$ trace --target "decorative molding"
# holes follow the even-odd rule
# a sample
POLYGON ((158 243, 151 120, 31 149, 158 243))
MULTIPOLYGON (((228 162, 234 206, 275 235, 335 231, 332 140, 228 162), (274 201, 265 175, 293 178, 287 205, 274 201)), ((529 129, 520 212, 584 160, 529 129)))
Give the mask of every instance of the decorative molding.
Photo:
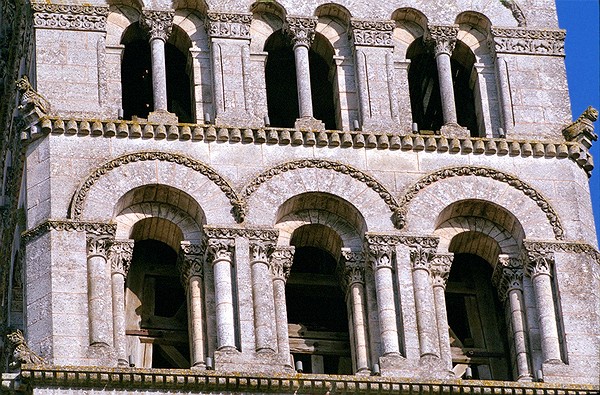
POLYGON ((579 254, 585 254, 595 259, 598 264, 600 264, 600 252, 593 246, 586 243, 568 242, 548 242, 524 240, 523 245, 527 252, 540 254, 554 252, 559 252, 579 254))
POLYGON ((130 266, 132 258, 134 246, 134 240, 114 240, 110 249, 108 253, 108 259, 110 263, 111 267, 111 274, 120 274, 126 277, 128 273, 130 266))
POLYGON ((455 177, 468 176, 473 176, 489 178, 508 184, 511 187, 520 191, 536 203, 545 214, 552 228, 557 240, 564 240, 564 229, 561 223, 558 215, 549 202, 536 190, 531 186, 517 177, 513 175, 492 168, 472 166, 461 166, 457 167, 451 167, 438 170, 423 177, 407 189, 399 202, 398 221, 399 229, 404 226, 408 209, 407 207, 410 203, 422 189, 444 179, 455 177))
POLYGON ((382 198, 392 213, 392 219, 395 224, 396 213, 400 210, 400 206, 398 205, 394 196, 378 181, 373 177, 349 165, 334 161, 319 159, 301 159, 287 162, 286 162, 268 169, 257 176, 243 189, 241 195, 243 199, 247 200, 262 184, 276 176, 288 171, 306 168, 314 168, 330 170, 347 175, 365 184, 382 198))
POLYGON ((436 286, 445 287, 447 283, 449 276, 454 257, 454 253, 449 253, 445 254, 434 254, 431 259, 430 266, 430 271, 434 287, 436 286))
POLYGON ((426 42, 433 45, 435 55, 443 53, 451 56, 455 46, 459 29, 459 25, 428 25, 428 30, 426 42))
POLYGON ((158 151, 143 151, 134 153, 126 154, 111 160, 101 165, 92 172, 82 183, 77 189, 73 197, 69 212, 69 217, 75 220, 80 220, 83 214, 83 207, 91 187, 104 175, 110 171, 119 167, 127 164, 145 161, 163 161, 178 164, 187 167, 204 175, 212 181, 226 196, 229 200, 232 207, 232 213, 237 222, 242 222, 245 216, 245 206, 233 188, 228 182, 209 166, 198 160, 180 154, 158 151))
POLYGON ((512 257, 505 255, 500 255, 492 277, 492 282, 497 288, 498 294, 501 301, 504 302, 508 296, 508 293, 512 290, 518 290, 522 291, 523 287, 523 264, 520 258, 512 257))
POLYGON ((76 221, 62 220, 48 220, 22 233, 21 240, 26 243, 52 230, 58 231, 77 232, 86 232, 87 234, 100 235, 114 235, 116 232, 117 225, 113 223, 76 221))
POLYGON ((30 349, 21 330, 17 329, 6 335, 8 342, 8 349, 12 351, 11 355, 12 357, 9 366, 12 370, 16 370, 20 368, 22 364, 34 364, 38 365, 47 363, 43 359, 30 349))
POLYGON ((59 4, 32 2, 31 6, 33 13, 33 27, 38 28, 72 30, 99 31, 106 31, 106 27, 107 17, 109 13, 109 7, 105 6, 80 5, 68 4, 59 4))
POLYGON ((566 34, 564 30, 552 29, 505 28, 492 27, 491 31, 493 36, 495 53, 508 53, 555 56, 564 56, 564 42, 566 34))
POLYGON ((295 247, 291 246, 276 246, 270 257, 269 263, 272 275, 274 279, 280 279, 286 282, 290 274, 292 264, 295 250, 295 247))
POLYGON ((519 4, 514 0, 500 0, 501 4, 511 11, 513 16, 517 22, 519 27, 526 27, 527 23, 526 18, 519 4))
POLYGON ((421 248, 428 248, 433 249, 437 248, 439 241, 438 237, 419 236, 392 234, 381 234, 369 232, 365 234, 365 239, 369 246, 388 246, 392 247, 401 244, 414 248, 420 247, 421 248))
POLYGON ((389 21, 373 20, 351 19, 351 33, 354 41, 354 45, 392 47, 393 45, 393 30, 395 27, 395 22, 390 20, 389 21))
POLYGON ((229 239, 233 239, 236 237, 241 237, 253 240, 267 242, 274 242, 278 239, 279 232, 277 229, 263 228, 243 228, 223 227, 207 225, 203 227, 204 234, 208 238, 229 239))
POLYGON ((310 48, 314 39, 317 22, 317 17, 311 17, 307 18, 301 17, 287 17, 286 20, 284 30, 290 37, 295 46, 303 46, 310 48))
POLYGON ((150 40, 159 39, 166 42, 172 32, 173 25, 174 11, 162 10, 142 10, 142 16, 140 19, 140 25, 149 32, 150 40))
POLYGON ((207 12, 206 27, 207 32, 210 37, 245 39, 250 39, 250 25, 252 21, 252 14, 240 13, 231 13, 207 12))

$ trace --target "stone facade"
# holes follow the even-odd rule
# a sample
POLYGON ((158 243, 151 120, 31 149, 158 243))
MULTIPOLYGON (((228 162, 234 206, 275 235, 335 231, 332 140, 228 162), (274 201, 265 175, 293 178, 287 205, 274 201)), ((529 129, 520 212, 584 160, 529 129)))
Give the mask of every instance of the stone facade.
POLYGON ((8 335, 2 344, 4 391, 43 394, 170 392, 221 393, 441 392, 590 393, 600 390, 600 294, 600 261, 587 180, 594 166, 589 148, 596 138, 593 123, 599 114, 592 108, 572 122, 564 65, 564 31, 558 28, 554 2, 515 1, 453 2, 441 8, 432 2, 284 1, 101 1, 39 2, 1 1, 0 64, 2 145, 1 250, 2 325, 8 335))

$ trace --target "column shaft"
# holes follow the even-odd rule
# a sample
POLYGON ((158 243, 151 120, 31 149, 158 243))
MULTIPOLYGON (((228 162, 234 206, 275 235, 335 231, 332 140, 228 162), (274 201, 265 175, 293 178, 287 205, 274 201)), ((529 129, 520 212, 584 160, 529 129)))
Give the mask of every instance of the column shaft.
POLYGON ((112 318, 105 312, 113 310, 106 299, 105 294, 108 290, 109 286, 106 274, 106 257, 101 255, 90 255, 87 260, 88 280, 89 325, 90 346, 108 346, 112 344, 110 330, 110 321, 112 318))
POLYGON ((356 363, 356 368, 357 372, 365 371, 369 370, 368 354, 367 349, 367 340, 368 338, 366 324, 366 313, 364 308, 365 304, 364 289, 362 283, 356 282, 352 284, 351 283, 349 291, 351 296, 353 325, 354 331, 356 363))
POLYGON ((526 337, 523 303, 523 295, 521 290, 515 289, 511 289, 508 294, 509 305, 511 317, 511 322, 513 335, 518 378, 519 381, 531 381, 532 377, 530 368, 526 337))
POLYGON ((281 278, 273 278, 273 290, 275 305, 275 314, 277 337, 278 350, 279 354, 285 358, 289 358, 290 353, 288 336, 287 315, 285 292, 285 281, 281 278))
POLYGON ((191 367, 204 365, 205 357, 205 344, 203 322, 203 311, 202 288, 202 278, 195 275, 189 278, 188 285, 188 297, 190 322, 189 324, 191 344, 191 367))
POLYGON ((436 61, 438 70, 440 90, 442 105, 443 118, 445 124, 457 124, 457 117, 453 85, 451 65, 450 54, 443 52, 441 52, 436 55, 436 61))
POLYGON ((439 341, 440 357, 446 364, 449 370, 452 370, 452 359, 448 326, 448 322, 445 297, 445 290, 443 286, 434 286, 433 290, 434 294, 435 311, 437 324, 437 329, 439 337, 439 341))
POLYGON ((438 351, 439 339, 437 335, 437 326, 432 304, 430 303, 431 299, 431 286, 429 280, 429 274, 428 270, 422 269, 415 269, 413 272, 413 282, 415 297, 416 317, 418 330, 420 351, 421 357, 428 356, 438 356, 438 351))
POLYGON ((232 286, 231 271, 231 261, 217 258, 213 263, 215 294, 215 302, 217 329, 217 350, 236 349, 235 342, 235 329, 232 286))
POLYGON ((551 281, 550 275, 546 274, 538 274, 532 278, 537 309, 538 311, 541 334, 542 350, 543 358, 545 362, 556 362, 561 361, 560 347, 556 319, 551 281))
POLYGON ((397 324, 396 319, 396 311, 394 299, 394 291, 392 273, 391 267, 382 266, 375 269, 375 279, 381 339, 383 351, 383 355, 396 354, 400 353, 397 324))
POLYGON ((261 352, 275 352, 275 340, 272 328, 272 307, 273 305, 269 299, 273 294, 273 292, 268 293, 268 283, 270 279, 269 269, 266 261, 251 261, 252 288, 254 311, 255 327, 256 351, 261 352))
POLYGON ((152 38, 150 41, 151 50, 152 72, 153 93, 154 105, 154 111, 167 111, 167 96, 166 71, 165 42, 159 38, 152 38))
POLYGON ((309 48, 304 45, 298 44, 294 46, 297 85, 299 106, 299 113, 300 117, 312 117, 313 115, 311 85, 309 61, 309 48))
POLYGON ((511 99, 510 87, 506 62, 501 56, 496 59, 496 71, 501 112, 502 119, 504 128, 506 133, 510 133, 513 128, 514 122, 511 99))
POLYGON ((128 361, 126 347, 126 337, 125 308, 125 297, 124 293, 125 285, 125 276, 121 273, 117 272, 113 272, 111 277, 112 283, 112 298, 113 328, 113 332, 114 344, 119 366, 128 366, 128 361))

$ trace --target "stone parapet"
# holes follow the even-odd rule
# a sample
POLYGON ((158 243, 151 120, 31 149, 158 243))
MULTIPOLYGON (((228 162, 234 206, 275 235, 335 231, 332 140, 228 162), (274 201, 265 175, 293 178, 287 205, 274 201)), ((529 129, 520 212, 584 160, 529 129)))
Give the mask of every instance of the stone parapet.
POLYGON ((256 374, 208 371, 161 369, 67 367, 29 365, 24 365, 21 374, 21 381, 30 388, 71 388, 72 393, 78 393, 73 388, 83 389, 92 387, 132 393, 145 389, 162 390, 209 391, 267 393, 302 393, 407 394, 437 394, 446 393, 485 394, 508 393, 516 395, 542 394, 546 395, 575 394, 581 395, 598 393, 600 387, 591 385, 556 384, 524 382, 514 382, 479 380, 424 380, 371 376, 358 376, 303 374, 256 374))
POLYGON ((592 158, 577 142, 546 141, 502 138, 460 137, 448 137, 441 135, 406 134, 399 132, 384 133, 380 132, 323 130, 319 131, 282 128, 237 128, 239 127, 199 124, 179 124, 167 125, 143 122, 116 120, 69 120, 53 117, 46 117, 38 123, 37 128, 42 134, 115 137, 119 138, 144 139, 189 140, 194 141, 291 145, 354 148, 373 148, 394 150, 436 152, 441 153, 554 158, 570 158, 590 175, 593 168, 592 158))

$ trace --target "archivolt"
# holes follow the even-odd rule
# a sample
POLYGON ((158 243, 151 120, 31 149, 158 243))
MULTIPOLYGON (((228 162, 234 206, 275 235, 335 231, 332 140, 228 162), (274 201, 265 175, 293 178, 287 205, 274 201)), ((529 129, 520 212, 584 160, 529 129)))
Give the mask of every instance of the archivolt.
POLYGON ((378 181, 373 177, 349 165, 334 161, 319 159, 302 159, 283 163, 267 170, 257 176, 242 190, 241 197, 245 201, 265 182, 276 176, 289 171, 304 168, 315 168, 331 170, 347 175, 365 184, 371 189, 378 194, 387 205, 393 214, 392 220, 395 226, 398 227, 398 213, 401 211, 400 206, 393 195, 378 181))
POLYGON ((202 174, 211 180, 229 199, 234 217, 238 223, 243 222, 245 215, 245 208, 237 193, 229 183, 210 167, 202 162, 180 154, 156 151, 143 151, 139 152, 126 154, 109 161, 97 168, 83 181, 74 194, 69 210, 69 218, 78 220, 82 218, 83 207, 89 191, 96 182, 104 175, 114 169, 126 164, 144 161, 151 161, 155 160, 175 163, 189 168, 202 174))
POLYGON ((406 222, 407 206, 416 196, 420 191, 438 181, 449 178, 461 176, 473 176, 489 178, 508 184, 511 187, 520 191, 532 200, 545 214, 552 228, 557 240, 564 240, 564 229, 557 213, 551 205, 540 193, 527 183, 515 176, 492 168, 471 166, 461 166, 441 169, 423 177, 407 189, 399 202, 400 209, 396 212, 397 228, 403 228, 406 222))

